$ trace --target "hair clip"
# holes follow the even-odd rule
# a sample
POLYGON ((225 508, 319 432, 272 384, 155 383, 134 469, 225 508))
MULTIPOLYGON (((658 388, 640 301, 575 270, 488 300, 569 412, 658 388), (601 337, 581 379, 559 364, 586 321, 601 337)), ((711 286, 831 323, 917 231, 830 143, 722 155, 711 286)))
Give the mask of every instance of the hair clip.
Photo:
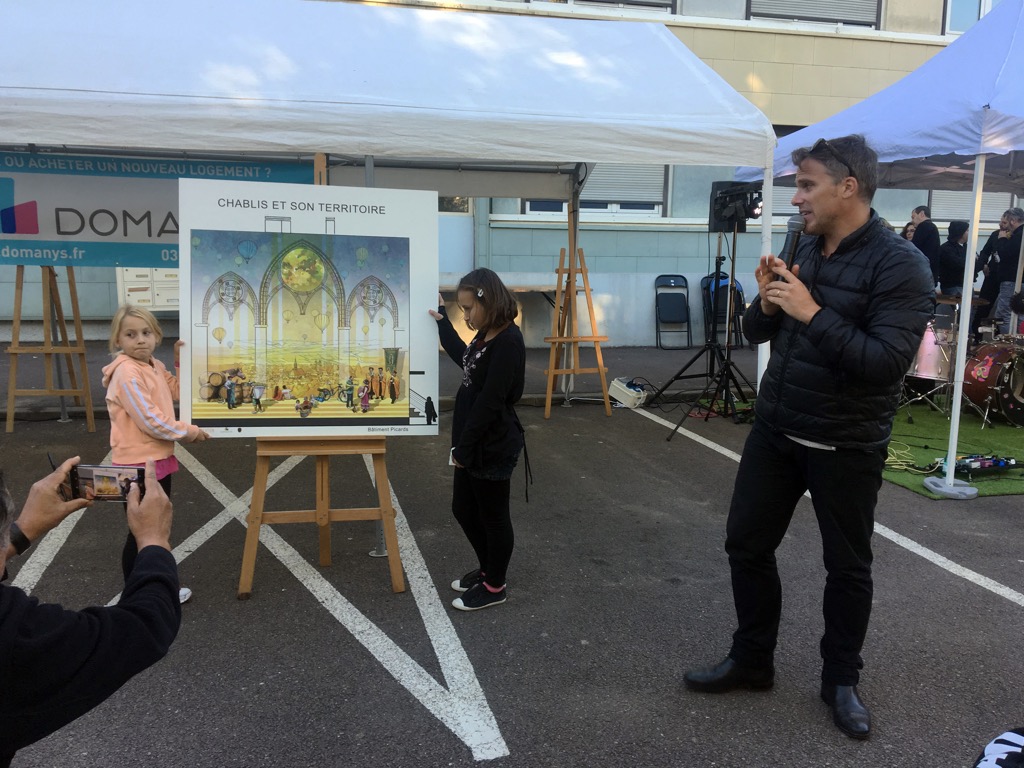
POLYGON ((478 298, 482 298, 484 294, 483 289, 479 288, 476 294, 478 298))

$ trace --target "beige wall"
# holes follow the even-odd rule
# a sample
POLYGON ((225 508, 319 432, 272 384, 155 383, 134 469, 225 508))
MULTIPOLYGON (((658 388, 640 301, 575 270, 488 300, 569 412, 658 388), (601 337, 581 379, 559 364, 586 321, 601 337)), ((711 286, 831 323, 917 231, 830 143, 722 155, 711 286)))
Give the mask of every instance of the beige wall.
POLYGON ((942 0, 887 0, 883 7, 882 29, 890 32, 941 35, 944 7, 942 0))
MULTIPOLYGON (((821 120, 887 87, 926 61, 943 47, 933 42, 901 41, 802 31, 752 30, 671 25, 670 29, 697 55, 737 90, 763 111, 775 125, 807 125, 821 120)), ((889 5, 902 5, 901 0, 895 0, 889 5)))

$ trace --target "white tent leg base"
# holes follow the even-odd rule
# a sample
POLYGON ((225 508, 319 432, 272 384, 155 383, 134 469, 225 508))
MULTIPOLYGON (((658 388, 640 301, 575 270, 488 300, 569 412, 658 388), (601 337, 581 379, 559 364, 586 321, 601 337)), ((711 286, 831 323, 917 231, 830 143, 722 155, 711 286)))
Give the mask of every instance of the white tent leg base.
POLYGON ((978 497, 978 489, 966 482, 961 480, 953 480, 953 485, 948 485, 945 478, 940 477, 930 476, 923 479, 924 486, 931 492, 948 498, 961 499, 972 499, 978 497))

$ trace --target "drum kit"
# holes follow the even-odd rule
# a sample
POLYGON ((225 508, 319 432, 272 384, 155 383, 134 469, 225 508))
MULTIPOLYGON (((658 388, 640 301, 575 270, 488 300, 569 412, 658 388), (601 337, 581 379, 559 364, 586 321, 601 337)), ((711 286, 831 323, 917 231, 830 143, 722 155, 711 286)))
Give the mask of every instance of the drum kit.
MULTIPOLYGON (((1024 335, 1002 335, 976 348, 967 357, 963 379, 963 401, 983 417, 984 424, 991 425, 989 414, 1000 414, 1012 425, 1024 428, 1024 335)), ((916 355, 904 379, 901 407, 909 407, 912 403, 924 401, 935 409, 948 414, 953 393, 958 327, 961 296, 937 296, 938 305, 951 307, 953 315, 938 313, 929 323, 916 355), (941 406, 936 400, 939 394, 944 396, 941 406)), ((989 302, 974 296, 972 306, 982 306, 989 302)))

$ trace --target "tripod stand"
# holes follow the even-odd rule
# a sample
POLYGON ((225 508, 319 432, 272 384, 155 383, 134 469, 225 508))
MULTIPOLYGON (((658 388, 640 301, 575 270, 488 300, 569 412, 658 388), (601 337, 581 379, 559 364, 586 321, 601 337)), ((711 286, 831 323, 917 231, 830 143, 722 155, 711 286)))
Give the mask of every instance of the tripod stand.
POLYGON ((714 280, 718 285, 709 286, 712 290, 711 330, 702 349, 695 354, 682 368, 661 387, 651 400, 654 404, 673 382, 690 378, 705 377, 707 382, 702 392, 694 401, 666 439, 671 439, 692 412, 714 387, 705 420, 709 419, 720 396, 724 404, 723 415, 732 416, 734 422, 738 421, 738 413, 731 387, 735 388, 740 400, 745 403, 749 402, 738 379, 743 381, 753 394, 754 388, 731 359, 731 346, 730 341, 735 314, 734 300, 736 236, 738 232, 738 223, 733 221, 732 257, 727 285, 722 286, 719 277, 725 258, 722 253, 723 232, 719 231, 715 264, 714 280), (726 288, 726 342, 724 350, 718 339, 718 324, 722 287, 726 288), (707 366, 705 374, 684 374, 688 369, 706 354, 707 366))

